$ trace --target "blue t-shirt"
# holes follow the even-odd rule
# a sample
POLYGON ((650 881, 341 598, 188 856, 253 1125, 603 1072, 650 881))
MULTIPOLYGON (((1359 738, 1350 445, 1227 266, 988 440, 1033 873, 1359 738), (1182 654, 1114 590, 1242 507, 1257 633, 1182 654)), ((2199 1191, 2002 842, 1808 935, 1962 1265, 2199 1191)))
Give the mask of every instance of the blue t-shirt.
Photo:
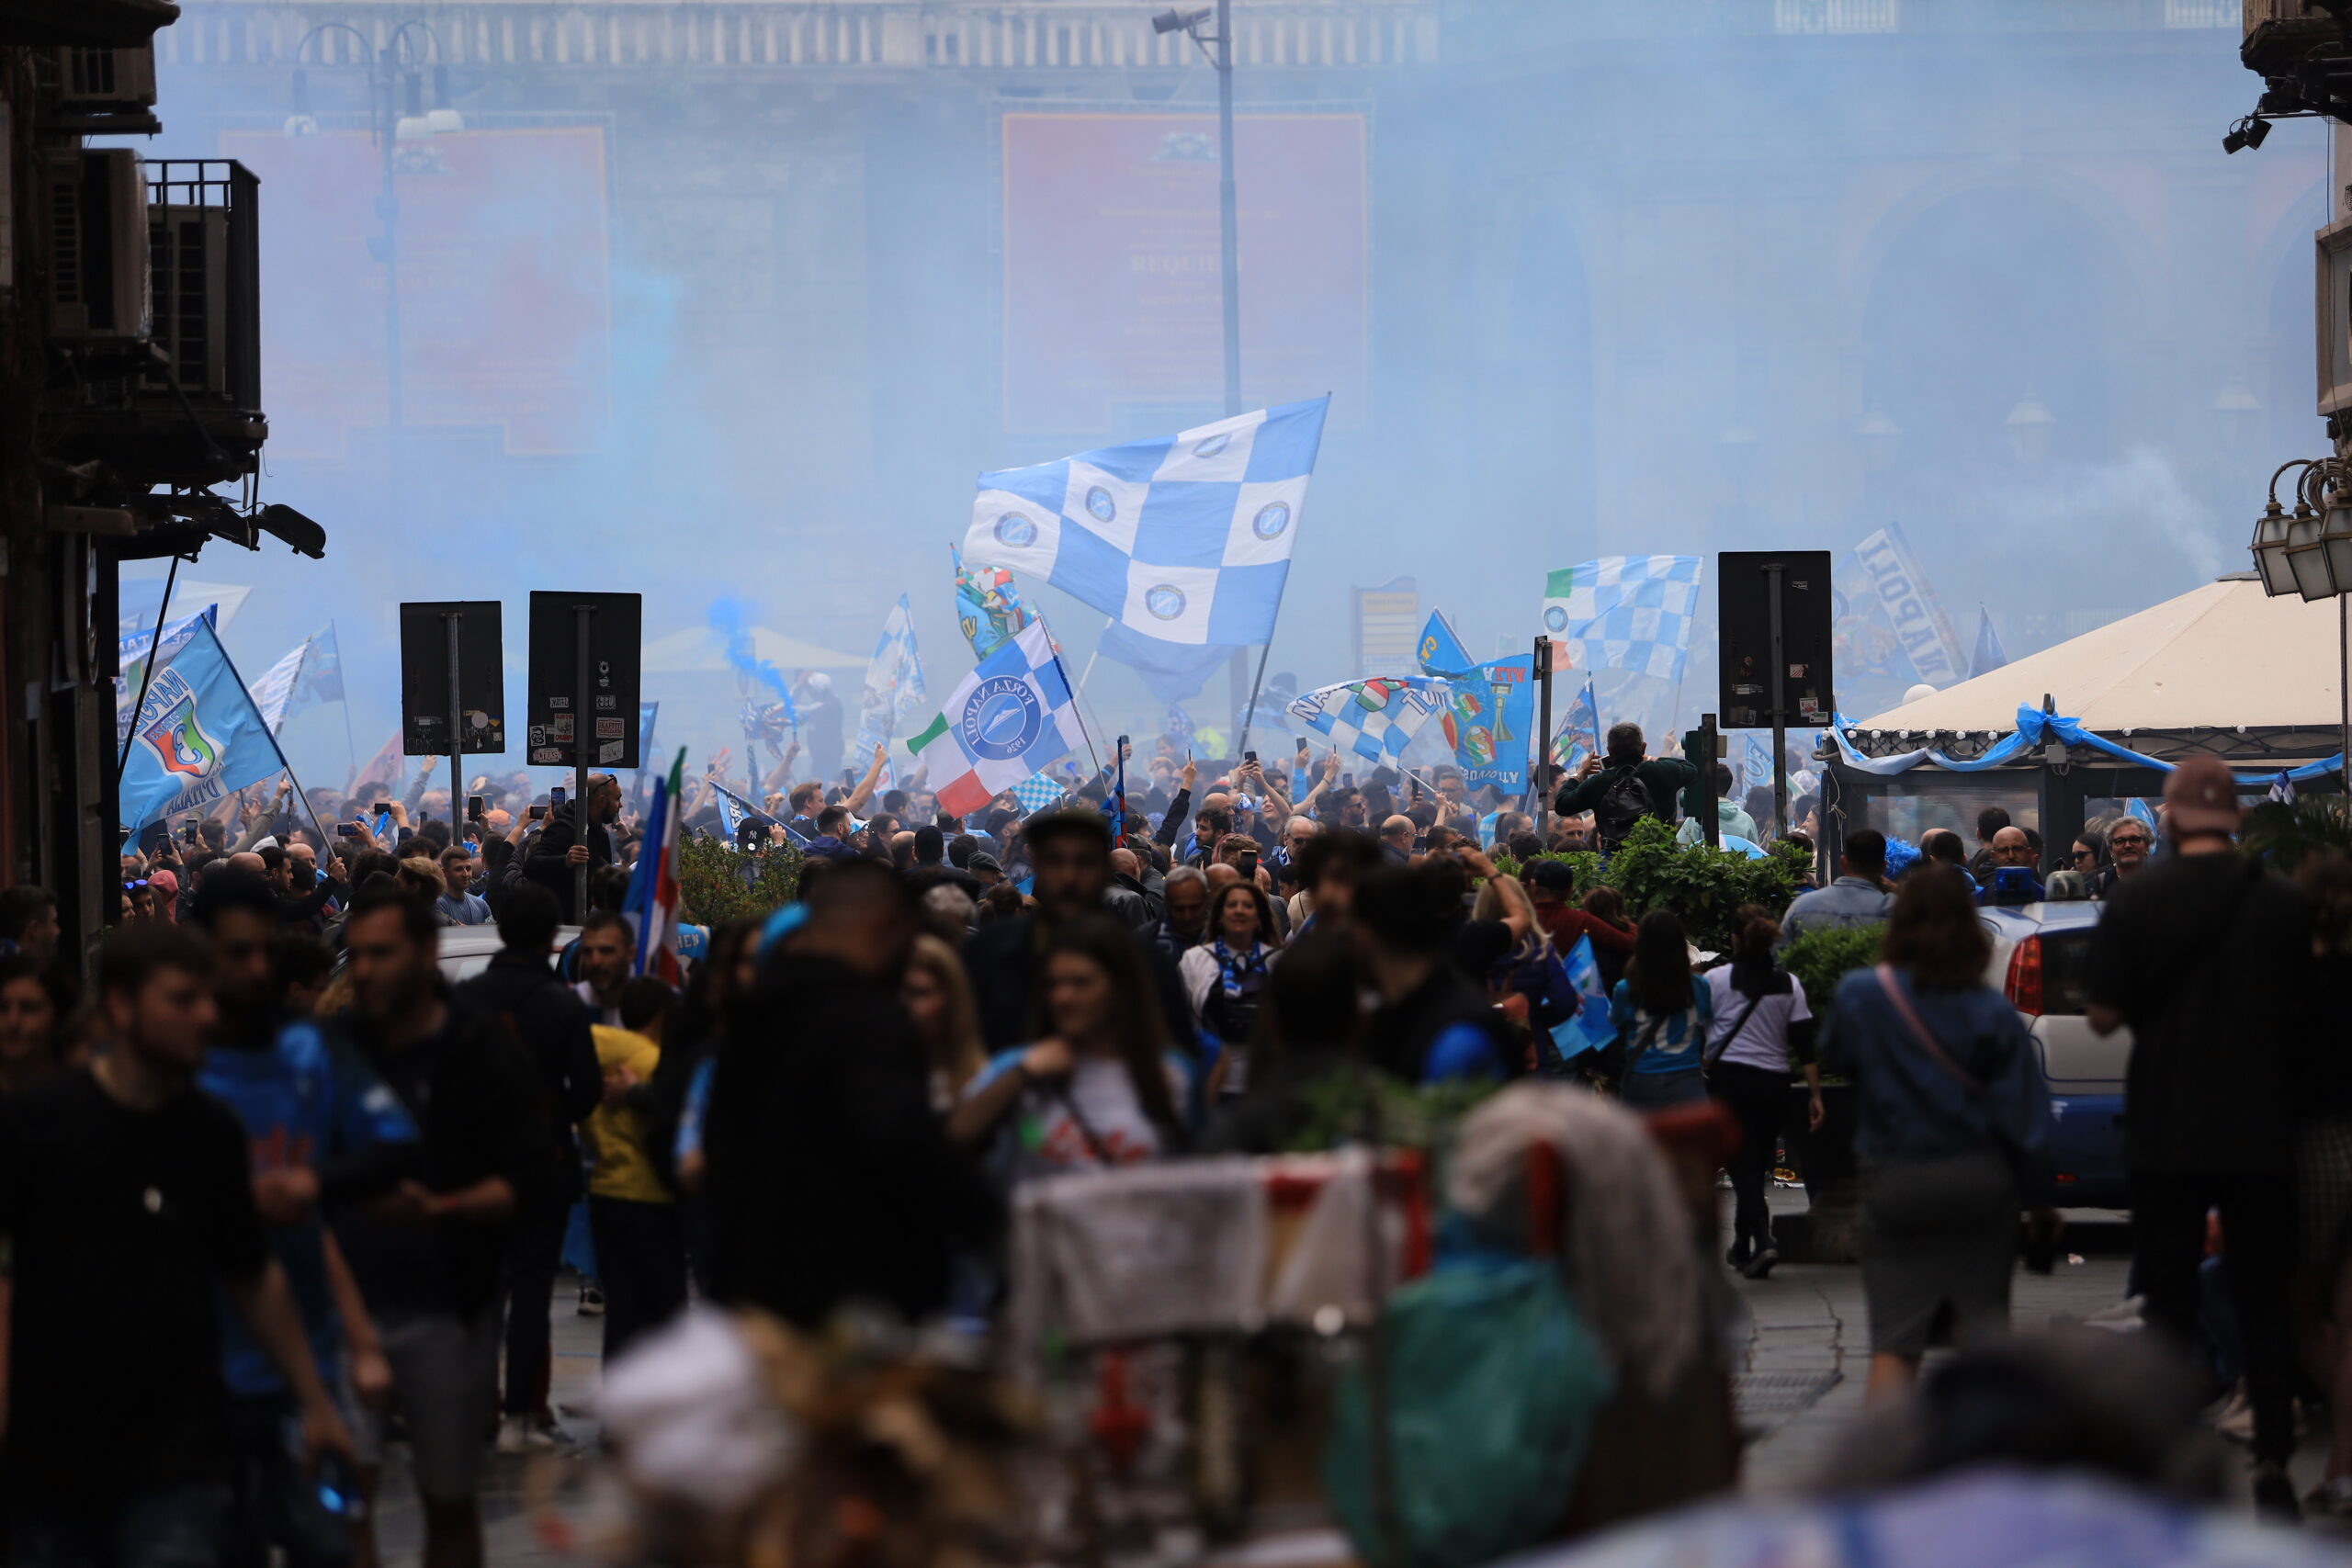
POLYGON ((1628 1072, 1648 1075, 1693 1070, 1702 1066, 1703 1046, 1713 1017, 1710 986, 1693 980, 1690 1006, 1659 1018, 1636 1005, 1629 980, 1620 980, 1611 994, 1611 1019, 1630 1056, 1628 1072))
MULTIPOLYGON (((316 1021, 305 1019, 285 1024, 270 1049, 215 1048, 208 1052, 197 1081, 235 1112, 247 1130, 252 1168, 255 1174, 319 1163, 383 1143, 414 1142, 419 1134, 406 1110, 355 1053, 333 1044, 316 1021)), ((341 1325, 326 1275, 322 1217, 315 1213, 299 1224, 268 1228, 272 1249, 287 1276, 323 1378, 340 1362, 341 1325)), ((224 1300, 219 1314, 225 1380, 240 1396, 278 1393, 286 1387, 278 1371, 224 1300)))

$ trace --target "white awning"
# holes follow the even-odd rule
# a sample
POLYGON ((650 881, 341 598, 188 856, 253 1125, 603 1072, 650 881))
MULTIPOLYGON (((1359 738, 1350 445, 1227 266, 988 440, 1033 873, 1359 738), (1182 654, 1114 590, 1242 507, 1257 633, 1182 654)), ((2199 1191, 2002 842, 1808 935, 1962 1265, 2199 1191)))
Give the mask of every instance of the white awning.
POLYGON ((2225 578, 1984 674, 1865 719, 1849 719, 1853 728, 1919 731, 2011 731, 2020 705, 2039 707, 2046 693, 2059 715, 2077 718, 2086 729, 2114 739, 2132 730, 2175 730, 2207 727, 2325 730, 2341 724, 2339 610, 2335 602, 2268 597, 2252 576, 2225 578))

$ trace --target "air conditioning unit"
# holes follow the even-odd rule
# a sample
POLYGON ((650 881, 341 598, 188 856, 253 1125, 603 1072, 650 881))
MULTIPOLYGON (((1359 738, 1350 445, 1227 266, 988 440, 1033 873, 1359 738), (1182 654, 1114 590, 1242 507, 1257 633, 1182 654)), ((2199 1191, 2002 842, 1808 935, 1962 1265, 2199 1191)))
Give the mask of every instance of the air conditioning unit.
POLYGON ((146 181, 139 154, 125 149, 57 151, 44 155, 40 197, 50 295, 49 326, 51 337, 69 342, 131 342, 150 336, 150 232, 146 181))
POLYGON ((171 372, 149 371, 144 385, 154 390, 170 390, 175 379, 178 390, 194 400, 231 399, 229 256, 231 215, 224 207, 175 206, 151 207, 149 216, 153 343, 167 358, 171 372))
POLYGON ((152 107, 158 101, 153 44, 131 48, 59 48, 51 55, 58 103, 68 110, 108 112, 152 107))

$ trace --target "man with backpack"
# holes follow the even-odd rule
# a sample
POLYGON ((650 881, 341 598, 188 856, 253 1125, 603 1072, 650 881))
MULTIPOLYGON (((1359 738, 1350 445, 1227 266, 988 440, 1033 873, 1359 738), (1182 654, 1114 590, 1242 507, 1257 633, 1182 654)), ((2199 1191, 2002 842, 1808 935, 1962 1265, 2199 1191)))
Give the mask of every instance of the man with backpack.
POLYGON ((1607 733, 1605 758, 1588 758, 1571 783, 1561 791, 1553 808, 1565 818, 1593 812, 1599 848, 1606 854, 1619 848, 1644 817, 1654 817, 1672 827, 1676 818, 1676 799, 1700 777, 1695 764, 1679 758, 1647 758, 1644 734, 1639 725, 1628 722, 1612 726, 1607 733))

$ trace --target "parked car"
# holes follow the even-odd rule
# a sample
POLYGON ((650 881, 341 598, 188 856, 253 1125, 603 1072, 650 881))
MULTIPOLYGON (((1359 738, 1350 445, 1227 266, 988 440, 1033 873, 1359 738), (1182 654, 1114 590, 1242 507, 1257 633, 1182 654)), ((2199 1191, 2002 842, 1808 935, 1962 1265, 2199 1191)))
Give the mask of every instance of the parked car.
MULTIPOLYGON (((481 973, 503 946, 495 925, 441 927, 438 931, 437 964, 444 979, 453 985, 481 973)), ((578 938, 581 929, 575 926, 560 927, 556 942, 558 952, 578 938)))
POLYGON ((2035 1042, 2052 1100, 2059 1203, 2067 1207, 2124 1208, 2129 1205, 2123 1154, 2124 1088, 2132 1041, 2127 1029, 2101 1038, 2085 1017, 2085 987, 2092 936, 2105 907, 2099 902, 2071 901, 1984 908, 1979 913, 1995 943, 1986 981, 2001 989, 2024 1018, 2035 1042))

